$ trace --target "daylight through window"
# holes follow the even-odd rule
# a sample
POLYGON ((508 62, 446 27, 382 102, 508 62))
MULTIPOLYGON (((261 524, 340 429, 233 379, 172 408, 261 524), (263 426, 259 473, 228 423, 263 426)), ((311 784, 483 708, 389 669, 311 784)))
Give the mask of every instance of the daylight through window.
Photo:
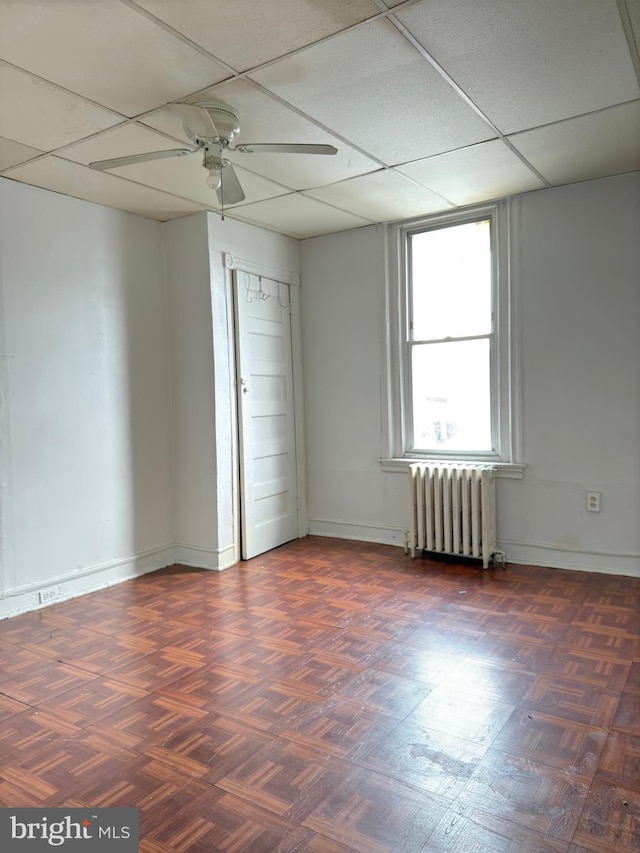
POLYGON ((409 413, 410 450, 417 452, 453 454, 493 454, 496 450, 496 348, 494 324, 495 281, 496 277, 493 248, 492 217, 407 233, 408 312, 407 337, 410 408, 409 413))

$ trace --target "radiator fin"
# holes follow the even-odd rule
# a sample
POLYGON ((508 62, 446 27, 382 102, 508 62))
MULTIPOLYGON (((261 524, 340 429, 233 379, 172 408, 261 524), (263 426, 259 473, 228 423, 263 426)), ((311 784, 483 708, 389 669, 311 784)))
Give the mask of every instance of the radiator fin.
POLYGON ((422 551, 481 558, 486 569, 497 549, 495 502, 495 467, 484 465, 466 465, 451 463, 412 463, 409 468, 410 498, 410 523, 409 544, 412 558, 422 551))

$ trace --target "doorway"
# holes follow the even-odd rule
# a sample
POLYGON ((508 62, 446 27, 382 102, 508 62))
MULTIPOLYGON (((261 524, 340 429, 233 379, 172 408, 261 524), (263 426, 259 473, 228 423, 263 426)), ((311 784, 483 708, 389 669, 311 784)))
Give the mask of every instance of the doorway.
POLYGON ((241 558, 247 560, 300 536, 298 489, 291 310, 292 285, 259 274, 233 269, 233 278, 236 349, 237 407, 238 412, 241 558))

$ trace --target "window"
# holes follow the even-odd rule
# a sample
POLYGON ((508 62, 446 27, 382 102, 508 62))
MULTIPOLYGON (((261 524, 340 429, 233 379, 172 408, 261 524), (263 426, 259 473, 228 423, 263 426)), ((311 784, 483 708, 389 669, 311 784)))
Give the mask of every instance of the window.
POLYGON ((517 382, 513 317, 514 295, 509 273, 514 214, 511 203, 506 201, 404 224, 392 229, 391 263, 387 278, 387 415, 387 458, 429 458, 518 463, 517 382))
POLYGON ((408 303, 407 337, 410 408, 410 450, 431 453, 447 452, 492 453, 495 449, 492 398, 492 378, 495 374, 495 339, 493 319, 494 294, 491 245, 492 229, 491 217, 468 222, 444 225, 408 233, 406 237, 408 303))

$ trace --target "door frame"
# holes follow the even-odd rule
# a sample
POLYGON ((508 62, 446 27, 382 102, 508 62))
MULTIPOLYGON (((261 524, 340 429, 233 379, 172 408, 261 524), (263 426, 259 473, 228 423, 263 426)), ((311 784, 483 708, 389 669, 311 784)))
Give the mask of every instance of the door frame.
POLYGON ((231 332, 229 336, 229 353, 230 379, 235 392, 232 396, 232 416, 234 433, 233 450, 233 464, 236 475, 234 479, 234 526, 237 556, 240 560, 241 547, 240 484, 239 423, 236 346, 238 338, 235 319, 234 306, 235 295, 233 281, 234 271, 251 273, 289 285, 291 308, 291 337, 292 359, 296 481, 298 496, 297 516, 298 524, 298 539, 309 533, 307 500, 306 457, 304 418, 303 371, 300 296, 300 272, 277 269, 258 262, 239 258, 225 251, 223 258, 226 275, 226 288, 229 296, 227 318, 231 332))

